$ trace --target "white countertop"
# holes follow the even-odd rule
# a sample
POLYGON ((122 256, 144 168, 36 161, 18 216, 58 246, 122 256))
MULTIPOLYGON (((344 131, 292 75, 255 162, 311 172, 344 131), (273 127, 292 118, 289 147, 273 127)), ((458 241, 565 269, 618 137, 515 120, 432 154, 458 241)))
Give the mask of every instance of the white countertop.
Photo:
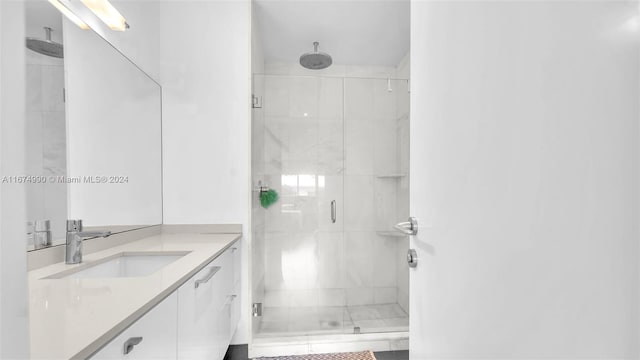
POLYGON ((67 265, 63 262, 38 269, 29 272, 30 324, 30 345, 32 358, 53 359, 86 358, 102 347, 175 290, 182 284, 241 237, 241 234, 160 234, 111 248, 84 256, 84 262, 79 265, 67 265), (82 278, 42 279, 42 278, 116 254, 130 251, 189 251, 190 253, 149 276, 132 278, 82 278))

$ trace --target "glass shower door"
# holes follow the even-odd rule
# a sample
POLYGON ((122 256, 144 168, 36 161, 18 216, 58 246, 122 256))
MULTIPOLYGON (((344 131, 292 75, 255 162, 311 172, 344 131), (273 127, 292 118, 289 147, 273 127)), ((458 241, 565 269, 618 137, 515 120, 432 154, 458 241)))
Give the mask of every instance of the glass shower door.
POLYGON ((408 268, 404 260, 408 245, 408 237, 394 230, 393 225, 408 218, 409 206, 408 198, 409 132, 408 82, 403 80, 365 78, 344 78, 345 169, 344 174, 345 211, 344 228, 345 252, 349 259, 345 274, 346 310, 350 320, 345 322, 345 333, 358 333, 408 331, 408 268))
MULTIPOLYGON (((345 300, 344 281, 345 260, 343 230, 344 197, 343 192, 344 148, 343 127, 343 83, 341 78, 309 76, 288 76, 264 75, 264 95, 262 104, 263 122, 254 126, 254 136, 262 136, 261 154, 254 150, 254 156, 263 157, 259 164, 253 163, 254 182, 259 181, 279 193, 279 201, 267 209, 258 209, 257 217, 264 216, 262 228, 254 237, 260 239, 264 275, 253 291, 262 294, 262 318, 254 326, 258 337, 339 333, 343 332, 345 300)), ((261 276, 254 273, 254 281, 261 276)))
POLYGON ((408 85, 406 80, 312 76, 262 75, 254 77, 254 94, 262 89, 261 108, 253 110, 253 182, 277 190, 279 201, 265 210, 254 201, 252 232, 252 286, 255 303, 262 303, 262 316, 253 321, 254 332, 257 337, 270 337, 400 331, 408 331, 408 270, 404 258, 408 245, 408 237, 393 231, 393 225, 408 218, 408 109, 408 85))

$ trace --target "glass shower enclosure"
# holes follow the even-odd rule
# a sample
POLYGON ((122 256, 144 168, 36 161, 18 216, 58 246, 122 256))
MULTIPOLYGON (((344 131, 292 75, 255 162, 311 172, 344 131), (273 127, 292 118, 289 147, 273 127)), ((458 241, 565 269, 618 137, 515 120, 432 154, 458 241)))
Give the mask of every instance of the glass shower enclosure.
POLYGON ((254 187, 252 219, 251 282, 255 315, 252 325, 253 337, 266 337, 408 331, 409 319, 409 275, 405 258, 409 237, 393 230, 393 225, 409 217, 409 84, 407 79, 346 77, 342 76, 253 75, 254 103, 252 126, 252 175, 254 187), (276 203, 265 209, 259 204, 260 191, 268 188, 277 191, 280 197, 276 203))

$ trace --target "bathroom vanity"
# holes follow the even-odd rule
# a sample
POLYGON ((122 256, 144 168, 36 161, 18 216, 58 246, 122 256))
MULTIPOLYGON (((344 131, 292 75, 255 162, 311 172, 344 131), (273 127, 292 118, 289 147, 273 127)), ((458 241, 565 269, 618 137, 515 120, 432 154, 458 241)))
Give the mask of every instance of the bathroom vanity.
POLYGON ((31 358, 155 359, 222 359, 238 323, 240 312, 240 233, 203 234, 195 233, 163 233, 86 255, 82 264, 67 265, 63 262, 29 271, 31 358))

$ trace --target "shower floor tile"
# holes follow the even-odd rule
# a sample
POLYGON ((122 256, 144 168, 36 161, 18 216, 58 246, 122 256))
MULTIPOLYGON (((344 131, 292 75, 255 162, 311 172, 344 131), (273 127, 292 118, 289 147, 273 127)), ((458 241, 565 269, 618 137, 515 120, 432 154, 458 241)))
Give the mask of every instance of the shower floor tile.
POLYGON ((278 336, 305 335, 338 334, 350 334, 354 332, 354 327, 360 327, 360 333, 399 331, 408 331, 409 317, 398 304, 376 304, 376 305, 311 307, 263 307, 263 314, 257 335, 265 337, 278 336))

